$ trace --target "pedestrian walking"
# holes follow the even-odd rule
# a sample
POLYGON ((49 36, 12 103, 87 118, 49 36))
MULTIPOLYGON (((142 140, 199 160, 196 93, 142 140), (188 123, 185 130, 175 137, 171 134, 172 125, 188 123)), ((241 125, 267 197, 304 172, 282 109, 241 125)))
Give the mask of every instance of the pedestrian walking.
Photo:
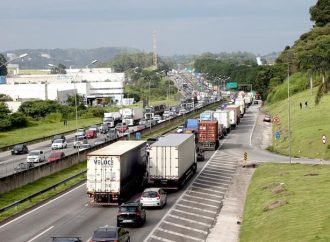
POLYGON ((308 104, 306 100, 305 103, 305 107, 308 107, 308 104))
POLYGON ((300 102, 300 109, 302 109, 302 102, 300 102))

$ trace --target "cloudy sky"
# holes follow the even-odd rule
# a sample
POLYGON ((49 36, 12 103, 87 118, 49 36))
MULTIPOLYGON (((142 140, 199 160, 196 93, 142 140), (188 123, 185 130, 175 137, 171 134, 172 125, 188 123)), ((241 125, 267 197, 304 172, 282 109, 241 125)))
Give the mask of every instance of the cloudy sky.
POLYGON ((303 33, 309 31, 313 24, 310 20, 309 8, 315 4, 318 0, 161 0, 36 0, 0 0, 0 28, 1 32, 0 45, 0 51, 31 48, 85 48, 108 47, 133 47, 148 52, 152 51, 152 33, 157 32, 157 44, 158 52, 162 55, 185 54, 199 54, 207 51, 216 53, 221 52, 248 51, 257 54, 265 54, 275 51, 281 51, 285 46, 290 45, 303 33))

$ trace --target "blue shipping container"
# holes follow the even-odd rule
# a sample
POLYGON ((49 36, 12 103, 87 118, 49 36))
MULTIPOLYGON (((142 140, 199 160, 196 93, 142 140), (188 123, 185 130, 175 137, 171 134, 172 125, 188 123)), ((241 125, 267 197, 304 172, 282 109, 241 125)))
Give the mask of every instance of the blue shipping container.
POLYGON ((198 132, 198 127, 199 121, 196 119, 188 119, 185 123, 185 129, 188 130, 195 130, 193 131, 198 132))
POLYGON ((0 76, 0 84, 6 84, 6 76, 0 76))

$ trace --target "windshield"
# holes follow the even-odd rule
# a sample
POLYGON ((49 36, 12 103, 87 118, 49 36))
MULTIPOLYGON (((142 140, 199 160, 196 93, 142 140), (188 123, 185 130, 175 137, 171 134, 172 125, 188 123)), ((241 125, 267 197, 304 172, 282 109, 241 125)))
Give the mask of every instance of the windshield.
POLYGON ((154 191, 148 191, 143 193, 143 197, 152 198, 153 198, 157 197, 158 193, 154 191))
POLYGON ((38 151, 32 151, 28 154, 32 156, 39 155, 40 152, 38 151))
POLYGON ((126 207, 120 207, 120 212, 135 212, 137 208, 135 207, 128 207, 124 206, 126 207))
POLYGON ((20 145, 15 145, 15 148, 19 149, 23 148, 23 145, 19 144, 20 145))
POLYGON ((53 142, 55 143, 62 143, 62 139, 58 139, 53 142))
POLYGON ((117 231, 111 231, 107 230, 109 231, 95 231, 93 237, 96 238, 104 238, 106 239, 115 238, 117 237, 116 232, 117 231))

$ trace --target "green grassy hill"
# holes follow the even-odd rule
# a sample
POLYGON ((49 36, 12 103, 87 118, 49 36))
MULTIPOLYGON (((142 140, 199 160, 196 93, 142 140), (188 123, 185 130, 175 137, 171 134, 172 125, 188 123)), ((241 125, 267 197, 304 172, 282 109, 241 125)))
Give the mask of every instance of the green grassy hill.
MULTIPOLYGON (((330 108, 329 110, 330 102, 330 95, 325 95, 321 100, 320 105, 315 105, 315 96, 317 91, 317 87, 312 90, 310 89, 298 93, 290 97, 291 121, 291 139, 292 155, 298 157, 305 157, 326 159, 330 159, 330 108), (324 145, 321 141, 322 135, 326 135, 328 138, 328 142, 324 145), (308 104, 308 108, 304 106, 305 100, 308 104), (300 101, 304 107, 300 110, 300 101)), ((273 145, 268 149, 279 153, 288 155, 288 100, 284 98, 284 100, 276 102, 265 107, 265 110, 274 116, 278 116, 280 119, 280 124, 276 125, 273 125, 274 134, 277 130, 281 132, 281 136, 279 140, 273 139, 273 145)), ((283 93, 280 95, 287 95, 287 82, 278 88, 283 93)), ((293 90, 296 84, 293 84, 293 90)))
POLYGON ((240 233, 240 242, 291 242, 314 241, 330 241, 330 208, 328 205, 330 198, 330 193, 326 192, 330 185, 329 172, 330 174, 330 167, 321 165, 310 165, 264 164, 256 170, 249 188, 245 208, 243 222, 240 233))

